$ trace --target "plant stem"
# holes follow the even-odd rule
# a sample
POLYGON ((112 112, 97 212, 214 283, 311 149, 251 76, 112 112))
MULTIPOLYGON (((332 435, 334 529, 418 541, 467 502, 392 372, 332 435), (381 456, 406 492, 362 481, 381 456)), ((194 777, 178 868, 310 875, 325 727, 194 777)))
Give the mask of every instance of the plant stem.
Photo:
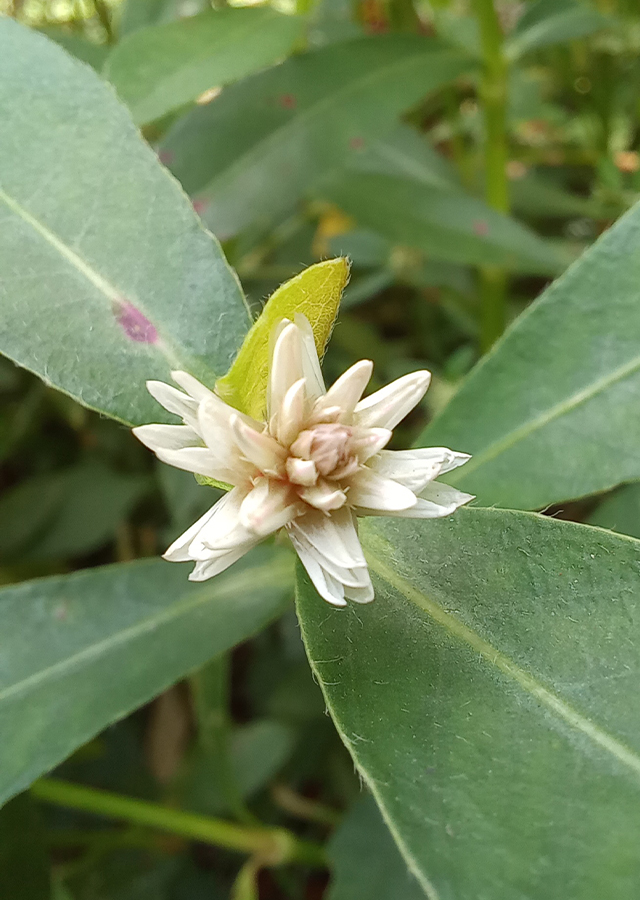
POLYGON ((180 810, 53 778, 43 778, 33 784, 30 790, 33 796, 45 802, 133 823, 227 849, 253 855, 264 865, 280 865, 285 863, 298 862, 317 867, 327 866, 324 851, 320 845, 299 839, 285 828, 247 827, 225 821, 180 810))
MULTIPOLYGON (((503 50, 503 35, 493 0, 475 0, 475 7, 480 29, 484 67, 480 90, 485 126, 485 195, 489 205, 504 214, 509 211, 507 168, 508 153, 506 123, 508 76, 508 65, 503 50)), ((481 339, 483 352, 488 350, 505 328, 506 318, 507 274, 500 266, 482 266, 480 272, 482 313, 481 318, 481 339)))

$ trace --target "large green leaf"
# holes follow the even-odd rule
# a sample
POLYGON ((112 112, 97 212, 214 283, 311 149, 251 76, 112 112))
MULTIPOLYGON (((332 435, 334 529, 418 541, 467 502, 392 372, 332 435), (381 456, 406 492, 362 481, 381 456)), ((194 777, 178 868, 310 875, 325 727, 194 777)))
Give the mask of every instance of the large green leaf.
POLYGON ((104 72, 128 106, 135 121, 140 124, 148 123, 194 100, 207 89, 229 83, 276 62, 287 54, 300 35, 304 20, 298 17, 279 14, 268 8, 242 9, 228 7, 218 11, 211 10, 189 18, 136 30, 117 45, 107 61, 104 72))
POLYGON ((471 374, 457 395, 417 441, 422 445, 445 445, 474 455, 449 481, 478 496, 481 503, 522 508, 540 508, 548 504, 604 490, 622 482, 640 478, 640 417, 637 410, 640 387, 640 305, 637 298, 640 279, 640 205, 636 206, 608 231, 522 315, 471 374))
POLYGON ((340 164, 352 153, 366 149, 370 140, 392 129, 399 114, 456 76, 470 64, 465 57, 426 37, 392 35, 345 42, 294 57, 277 67, 230 86, 211 104, 194 110, 177 124, 162 145, 162 154, 187 191, 195 197, 204 219, 220 236, 230 236, 252 222, 268 222, 293 205, 307 191, 312 181, 340 164))
POLYGON ((197 586, 187 581, 185 568, 155 559, 79 572, 73 575, 38 580, 0 591, 0 633, 2 637, 0 680, 0 802, 19 791, 100 730, 148 700, 187 673, 261 629, 281 612, 291 592, 291 559, 288 553, 263 546, 218 578, 197 586))
POLYGON ((369 523, 361 530, 377 596, 372 604, 336 610, 326 606, 300 571, 298 606, 307 651, 338 730, 375 797, 407 861, 432 900, 551 900, 636 899, 640 879, 640 702, 637 689, 638 647, 640 640, 640 542, 597 529, 527 513, 497 510, 463 510, 448 519, 421 521, 401 519, 369 523))
POLYGON ((488 207, 483 201, 456 190, 430 186, 422 180, 379 174, 347 171, 329 179, 318 188, 319 192, 336 203, 360 225, 369 228, 399 244, 419 248, 435 258, 457 263, 480 264, 490 263, 530 272, 554 274, 562 270, 564 262, 554 247, 518 222, 488 207))
POLYGON ((185 368, 211 384, 228 368, 249 323, 239 286, 214 239, 203 230, 186 197, 138 135, 124 108, 95 73, 45 38, 5 18, 0 20, 0 155, 3 161, 0 177, 0 351, 81 402, 127 422, 158 421, 159 407, 145 391, 146 378, 169 379, 170 369, 185 368))

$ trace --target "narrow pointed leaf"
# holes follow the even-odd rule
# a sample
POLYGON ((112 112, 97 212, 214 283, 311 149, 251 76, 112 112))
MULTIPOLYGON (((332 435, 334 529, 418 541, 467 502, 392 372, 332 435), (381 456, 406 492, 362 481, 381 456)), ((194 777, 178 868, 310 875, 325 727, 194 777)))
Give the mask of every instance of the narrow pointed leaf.
POLYGON ((425 183, 424 175, 419 179, 373 173, 347 171, 329 179, 318 187, 317 192, 335 203, 361 226, 372 230, 398 244, 418 248, 436 259, 463 264, 494 264, 531 273, 556 274, 564 268, 565 262, 554 246, 518 222, 490 208, 481 200, 447 186, 435 186, 425 183))
POLYGON ((205 222, 222 238, 230 237, 250 223, 268 224, 295 205, 315 180, 342 163, 352 154, 366 149, 371 140, 395 128, 399 115, 470 67, 468 58, 431 39, 414 35, 389 35, 344 42, 295 56, 283 64, 230 86, 212 104, 194 110, 172 128, 162 146, 162 156, 197 203, 205 222))
POLYGON ((54 43, 6 18, 0 18, 0 155, 3 160, 0 181, 0 351, 81 402, 126 422, 158 421, 163 412, 145 389, 145 379, 170 380, 170 369, 185 368, 211 385, 228 367, 249 325, 240 288, 216 241, 202 227, 187 198, 140 137, 123 106, 90 68, 75 60, 54 43))
POLYGON ((450 518, 425 522, 402 520, 367 523, 362 535, 377 595, 372 604, 330 610, 299 570, 298 609, 307 650, 337 728, 377 801, 400 848, 429 898, 482 898, 488 900, 592 900, 593 896, 635 900, 640 877, 640 706, 636 678, 640 624, 640 541, 520 511, 462 510, 450 518))
POLYGON ((187 581, 185 567, 155 559, 116 565, 22 584, 0 590, 0 629, 3 647, 0 674, 0 802, 17 793, 106 726, 146 702, 186 674, 255 633, 281 613, 291 594, 291 557, 286 552, 263 546, 214 580, 197 585, 187 581))
POLYGON ((304 314, 312 325, 318 356, 322 357, 336 318, 341 297, 349 276, 349 263, 344 257, 316 263, 279 287, 270 298, 248 334, 229 372, 216 383, 217 392, 231 405, 262 421, 265 414, 270 347, 270 336, 274 325, 285 316, 293 320, 296 313, 304 314))
POLYGON ((637 410, 640 391, 640 307, 638 300, 640 257, 636 251, 640 240, 640 205, 636 205, 583 254, 519 319, 472 372, 461 389, 418 440, 418 445, 451 446, 474 455, 471 461, 444 480, 478 496, 481 504, 523 508, 540 508, 553 503, 609 489, 619 483, 640 478, 640 417, 637 410))
POLYGON ((137 30, 120 42, 108 58, 104 72, 130 110, 133 118, 138 124, 148 123, 191 102, 208 89, 222 86, 285 58, 300 35, 304 22, 302 18, 277 13, 267 7, 247 9, 229 7, 216 11, 211 10, 189 18, 137 30))

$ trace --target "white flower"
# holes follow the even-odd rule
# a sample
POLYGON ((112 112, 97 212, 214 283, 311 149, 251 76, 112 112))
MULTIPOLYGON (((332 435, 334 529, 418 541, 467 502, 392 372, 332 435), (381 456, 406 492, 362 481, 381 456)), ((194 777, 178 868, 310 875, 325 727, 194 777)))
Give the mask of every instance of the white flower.
POLYGON ((366 359, 355 364, 326 391, 310 325, 304 316, 296 316, 295 322, 283 319, 274 329, 267 395, 267 423, 258 422, 233 408, 186 372, 171 373, 185 393, 159 381, 146 383, 155 400, 184 420, 182 425, 150 424, 133 429, 137 437, 165 463, 233 485, 232 489, 167 549, 166 560, 196 562, 189 579, 201 582, 223 571, 268 535, 284 527, 319 594, 330 603, 344 607, 347 599, 363 603, 373 600, 373 588, 357 532, 356 516, 383 515, 424 518, 446 516, 473 497, 433 480, 467 461, 470 456, 443 448, 384 451, 398 422, 423 398, 431 376, 423 370, 402 377, 361 401, 374 365, 366 359))

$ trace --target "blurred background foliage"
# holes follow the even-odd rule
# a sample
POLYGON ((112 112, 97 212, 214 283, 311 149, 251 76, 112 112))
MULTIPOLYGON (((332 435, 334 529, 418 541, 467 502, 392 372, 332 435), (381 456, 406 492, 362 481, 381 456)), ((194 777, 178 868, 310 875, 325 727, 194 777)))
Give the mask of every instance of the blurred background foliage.
MULTIPOLYGON (((502 329, 631 204, 640 194, 640 8, 635 0, 497 2, 500 35, 491 57, 491 34, 482 33, 482 2, 407 0, 280 0, 271 7, 298 23, 272 57, 253 62, 238 43, 227 88, 214 81, 189 99, 189 85, 164 86, 149 118, 141 83, 147 29, 186 20, 208 10, 203 0, 0 0, 0 11, 42 31, 76 56, 109 76, 123 97, 138 96, 131 110, 160 157, 182 182, 206 224, 217 234, 256 311, 277 285, 317 259, 346 253, 354 267, 325 365, 328 382, 362 356, 375 360, 374 387, 424 365, 435 375, 424 405, 397 431, 396 446, 406 446, 454 393, 461 380, 502 329), (455 72, 426 89, 422 68, 398 73, 393 63, 419 51, 414 44, 367 53, 357 41, 366 35, 435 36, 463 60, 455 72), (373 77, 370 89, 349 91, 364 71, 373 77)), ((66 900, 192 900, 237 897, 351 900, 386 897, 383 877, 403 866, 372 802, 357 802, 361 787, 310 674, 292 610, 266 631, 93 740, 60 768, 65 778, 214 815, 286 825, 302 837, 329 842, 334 876, 302 867, 259 873, 238 876, 238 857, 216 848, 59 810, 39 809, 23 795, 0 812, 0 897, 66 900), (353 881, 353 859, 371 868, 373 886, 353 881)), ((0 362, 0 582, 4 583, 157 554, 211 504, 215 496, 187 474, 158 464, 122 425, 99 417, 2 358, 0 362)), ((637 485, 553 511, 640 536, 637 485)), ((411 900, 422 893, 408 880, 402 898, 391 892, 388 900, 411 900)), ((166 54, 179 53, 179 44, 170 34, 166 54)))

